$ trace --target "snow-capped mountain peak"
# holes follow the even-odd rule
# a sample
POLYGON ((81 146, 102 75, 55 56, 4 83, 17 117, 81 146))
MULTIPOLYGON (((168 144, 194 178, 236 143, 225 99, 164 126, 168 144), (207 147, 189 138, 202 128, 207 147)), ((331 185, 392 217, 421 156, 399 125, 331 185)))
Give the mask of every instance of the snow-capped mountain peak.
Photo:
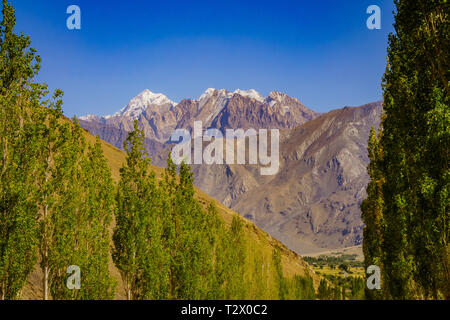
POLYGON ((213 88, 209 88, 199 97, 198 101, 200 101, 204 100, 213 96, 215 92, 219 92, 219 96, 224 96, 228 98, 231 98, 234 94, 238 94, 244 97, 252 98, 258 101, 263 102, 264 100, 260 93, 253 89, 245 90, 237 89, 233 92, 230 92, 225 89, 220 89, 220 90, 213 88))
MULTIPOLYGON (((130 101, 126 106, 116 113, 115 112, 114 116, 128 116, 134 119, 138 118, 146 109, 148 106, 153 105, 159 106, 168 104, 172 106, 176 105, 176 103, 167 98, 164 94, 158 93, 154 93, 147 89, 146 89, 137 96, 130 100, 130 101)), ((109 118, 106 115, 105 118, 109 118)))
POLYGON ((208 98, 212 96, 216 90, 215 88, 209 88, 199 97, 198 101, 205 100, 203 99, 208 98))
POLYGON ((238 89, 234 91, 234 94, 238 94, 244 97, 252 98, 258 101, 263 102, 264 100, 260 93, 253 89, 248 90, 244 90, 238 89))
POLYGON ((79 117, 79 120, 88 121, 95 121, 99 120, 99 117, 97 115, 89 114, 90 115, 84 116, 79 117))

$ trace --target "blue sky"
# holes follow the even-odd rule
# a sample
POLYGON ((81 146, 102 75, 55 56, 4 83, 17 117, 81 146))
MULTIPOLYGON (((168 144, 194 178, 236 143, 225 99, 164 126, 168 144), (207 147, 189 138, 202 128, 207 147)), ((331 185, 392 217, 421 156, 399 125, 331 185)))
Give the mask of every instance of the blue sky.
POLYGON ((111 114, 123 107, 129 100, 145 89, 166 94, 171 100, 178 101, 184 98, 197 98, 209 87, 232 90, 253 88, 265 96, 272 90, 282 91, 297 98, 315 111, 323 112, 346 105, 355 106, 382 99, 381 79, 385 69, 387 40, 388 33, 393 31, 393 0, 387 0, 269 1, 221 0, 199 1, 162 1, 140 0, 129 1, 83 0, 12 0, 17 16, 17 30, 31 36, 32 46, 38 50, 43 60, 39 81, 46 82, 51 89, 60 88, 65 92, 64 108, 66 115, 111 114), (366 28, 367 7, 374 4, 381 8, 382 30, 370 30, 366 28), (66 26, 67 6, 75 4, 81 8, 81 30, 68 30, 66 26))

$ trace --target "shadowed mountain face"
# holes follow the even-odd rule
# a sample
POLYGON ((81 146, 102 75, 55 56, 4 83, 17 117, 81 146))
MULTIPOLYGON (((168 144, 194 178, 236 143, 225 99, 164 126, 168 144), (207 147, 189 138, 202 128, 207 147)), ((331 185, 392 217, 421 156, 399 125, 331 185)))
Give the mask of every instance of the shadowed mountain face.
POLYGON ((379 102, 355 108, 348 107, 320 115, 308 109, 297 100, 281 93, 273 92, 264 99, 254 90, 229 92, 225 90, 208 89, 198 100, 184 100, 177 104, 160 97, 159 105, 149 104, 139 97, 132 100, 129 105, 113 116, 99 118, 92 115, 80 120, 81 125, 95 135, 119 147, 132 127, 132 122, 137 118, 147 137, 146 144, 154 164, 164 166, 167 156, 173 145, 168 142, 173 131, 178 128, 192 130, 193 121, 203 121, 203 128, 216 128, 222 131, 228 128, 280 129, 280 166, 277 175, 261 176, 258 165, 193 165, 196 186, 252 221, 293 250, 301 254, 317 252, 321 250, 346 247, 360 244, 362 240, 362 225, 359 206, 365 195, 365 188, 369 180, 366 169, 368 163, 367 152, 367 141, 371 126, 378 128, 383 103, 379 102), (136 99, 140 104, 132 103, 136 99))

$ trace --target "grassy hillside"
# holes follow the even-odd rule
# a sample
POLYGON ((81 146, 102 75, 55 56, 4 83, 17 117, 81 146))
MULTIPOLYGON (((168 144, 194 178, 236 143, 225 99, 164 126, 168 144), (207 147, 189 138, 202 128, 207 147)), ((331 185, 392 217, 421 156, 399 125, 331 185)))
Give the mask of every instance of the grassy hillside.
MULTIPOLYGON (((281 248, 283 270, 286 277, 291 277, 296 274, 301 275, 309 274, 313 277, 316 288, 320 278, 315 274, 313 270, 299 255, 288 249, 280 242, 270 236, 248 220, 243 219, 246 237, 247 251, 247 273, 244 277, 252 284, 252 272, 249 271, 259 269, 266 282, 265 288, 257 288, 255 283, 255 288, 249 287, 251 297, 255 299, 277 299, 273 273, 268 269, 272 259, 272 252, 274 248, 281 248)), ((119 170, 125 160, 125 153, 117 148, 103 141, 102 142, 102 148, 111 168, 113 179, 118 182, 120 175, 119 170)), ((22 296, 25 299, 42 299, 42 275, 38 265, 30 276, 22 296)), ((234 212, 199 189, 196 189, 196 197, 205 206, 214 201, 220 214, 228 226, 231 223, 234 212)), ((124 288, 118 271, 110 259, 110 271, 118 283, 116 294, 116 299, 125 299, 124 288)), ((95 138, 85 130, 85 138, 91 144, 95 143, 95 138)), ((159 178, 165 170, 159 167, 151 166, 159 178)))

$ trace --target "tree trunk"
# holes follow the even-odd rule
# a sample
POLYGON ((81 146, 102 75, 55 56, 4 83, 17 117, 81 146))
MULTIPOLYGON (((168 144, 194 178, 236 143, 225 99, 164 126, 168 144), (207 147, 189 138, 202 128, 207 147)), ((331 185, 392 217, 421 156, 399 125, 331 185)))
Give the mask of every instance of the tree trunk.
POLYGON ((44 267, 44 277, 43 281, 44 291, 44 300, 48 300, 48 267, 46 264, 44 267))
POLYGON ((48 301, 48 274, 49 276, 48 267, 48 252, 47 243, 46 222, 48 208, 48 205, 45 205, 44 210, 44 231, 43 240, 42 263, 43 275, 44 273, 43 280, 43 291, 44 295, 43 299, 48 301))
MULTIPOLYGON (((43 277, 43 288, 44 300, 48 300, 49 296, 48 291, 48 279, 49 275, 48 256, 48 230, 47 226, 48 222, 47 223, 48 213, 48 203, 46 203, 48 200, 48 195, 46 195, 43 215, 43 231, 42 264, 42 268, 44 276, 43 277)), ((50 173, 49 170, 50 166, 51 154, 48 154, 46 161, 47 165, 47 170, 46 168, 45 176, 44 185, 48 183, 50 173)))

